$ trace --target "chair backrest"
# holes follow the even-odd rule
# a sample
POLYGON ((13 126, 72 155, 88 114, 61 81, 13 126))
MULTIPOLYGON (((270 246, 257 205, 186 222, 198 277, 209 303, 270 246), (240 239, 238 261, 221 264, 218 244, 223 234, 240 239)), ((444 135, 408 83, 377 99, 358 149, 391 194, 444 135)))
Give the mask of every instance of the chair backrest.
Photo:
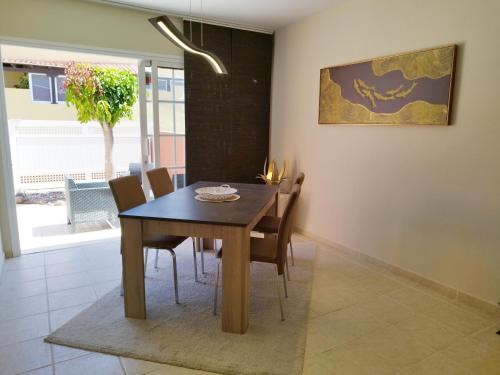
POLYGON ((168 172, 167 168, 158 168, 150 170, 146 172, 154 197, 157 198, 168 194, 174 191, 174 187, 171 179, 168 172))
POLYGON ((278 265, 278 270, 281 275, 282 273, 284 264, 286 259, 287 253, 287 248, 290 236, 291 236, 294 218, 298 199, 300 194, 301 188, 299 184, 294 184, 290 193, 288 202, 281 219, 278 231, 278 251, 277 255, 278 265))
POLYGON ((300 172, 296 178, 294 184, 299 184, 301 187, 303 183, 305 178, 305 174, 302 172, 300 172))
POLYGON ((146 203, 146 198, 138 177, 136 176, 124 176, 109 181, 109 185, 111 189, 117 208, 120 213, 127 210, 142 204, 146 203))

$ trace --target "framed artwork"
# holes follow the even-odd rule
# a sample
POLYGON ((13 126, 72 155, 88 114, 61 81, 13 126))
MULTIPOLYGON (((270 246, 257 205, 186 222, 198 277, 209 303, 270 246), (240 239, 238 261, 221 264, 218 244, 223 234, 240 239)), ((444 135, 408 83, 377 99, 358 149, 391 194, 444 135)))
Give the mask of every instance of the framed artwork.
POLYGON ((449 125, 456 51, 456 44, 378 58, 367 61, 325 68, 320 70, 319 124, 352 124, 419 125, 449 125))

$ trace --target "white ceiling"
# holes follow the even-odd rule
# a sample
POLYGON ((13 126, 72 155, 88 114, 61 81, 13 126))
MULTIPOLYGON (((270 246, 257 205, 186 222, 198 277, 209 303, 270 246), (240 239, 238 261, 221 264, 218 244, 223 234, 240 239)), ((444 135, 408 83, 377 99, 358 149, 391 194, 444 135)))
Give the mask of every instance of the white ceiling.
POLYGON ((272 31, 346 0, 90 0, 117 5, 121 4, 155 10, 171 14, 186 16, 190 15, 190 1, 192 5, 192 16, 200 16, 201 5, 203 9, 203 18, 230 25, 272 31))

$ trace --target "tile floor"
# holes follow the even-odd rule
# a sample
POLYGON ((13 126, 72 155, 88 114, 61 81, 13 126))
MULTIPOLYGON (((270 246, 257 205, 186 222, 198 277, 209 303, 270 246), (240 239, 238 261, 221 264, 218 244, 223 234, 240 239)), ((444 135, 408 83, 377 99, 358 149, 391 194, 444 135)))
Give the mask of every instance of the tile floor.
MULTIPOLYGON (((325 374, 427 374, 500 374, 500 337, 494 334, 500 327, 500 315, 488 314, 457 303, 409 281, 372 266, 357 263, 331 248, 318 247, 310 312, 304 370, 304 374, 320 375, 325 374)), ((107 242, 99 245, 93 245, 24 256, 6 261, 0 284, 0 374, 61 375, 143 375, 199 375, 207 373, 153 363, 83 351, 44 343, 42 339, 120 283, 121 266, 118 242, 107 242)), ((167 254, 163 254, 159 264, 165 273, 169 268, 167 254)))

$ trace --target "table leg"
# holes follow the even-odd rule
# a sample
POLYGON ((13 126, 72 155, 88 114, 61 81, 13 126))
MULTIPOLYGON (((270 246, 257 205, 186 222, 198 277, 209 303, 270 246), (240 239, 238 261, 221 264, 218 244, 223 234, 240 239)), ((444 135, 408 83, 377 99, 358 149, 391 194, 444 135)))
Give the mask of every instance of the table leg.
POLYGON ((248 327, 249 293, 250 232, 247 228, 229 227, 224 230, 223 245, 222 272, 222 307, 221 312, 222 318, 222 330, 226 332, 244 334, 248 327))
POLYGON ((142 237, 142 225, 141 220, 135 219, 121 219, 122 232, 121 245, 122 256, 123 278, 125 317, 133 318, 146 319, 145 293, 144 280, 144 267, 142 237))

